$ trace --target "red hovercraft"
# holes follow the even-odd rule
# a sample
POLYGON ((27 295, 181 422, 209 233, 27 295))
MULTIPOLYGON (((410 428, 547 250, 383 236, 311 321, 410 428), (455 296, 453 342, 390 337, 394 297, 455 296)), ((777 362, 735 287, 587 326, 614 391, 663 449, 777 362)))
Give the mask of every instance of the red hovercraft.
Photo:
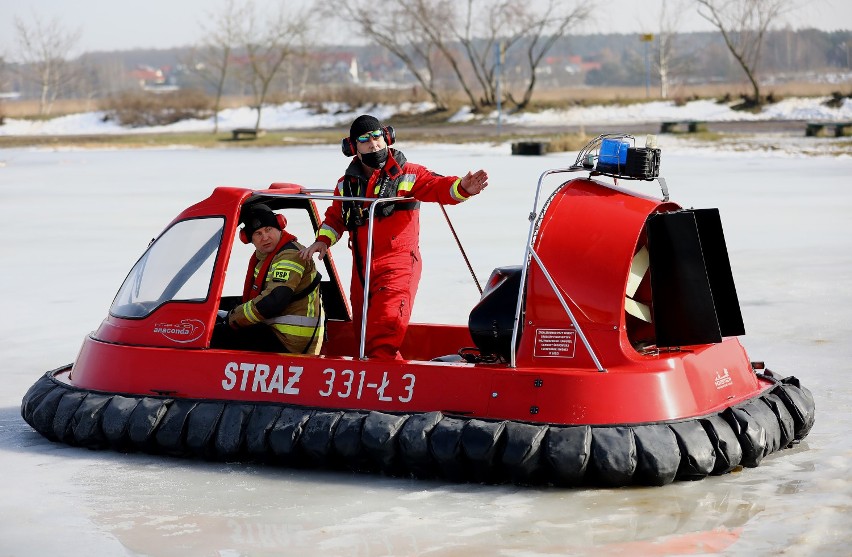
MULTIPOLYGON (((652 144, 640 149, 630 135, 603 135, 586 145, 572 167, 544 172, 538 183, 522 265, 494 269, 465 326, 411 323, 402 349, 403 361, 377 361, 363 358, 363 339, 354 339, 350 311, 331 255, 326 258, 321 288, 326 314, 326 338, 321 356, 307 356, 220 349, 210 343, 219 314, 237 305, 239 297, 222 294, 242 207, 262 202, 291 219, 298 212, 315 231, 319 219, 314 201, 332 197, 289 184, 274 184, 264 191, 220 186, 208 198, 184 210, 151 244, 130 272, 100 327, 85 339, 75 363, 46 373, 22 398, 22 417, 46 438, 76 446, 309 467, 329 467, 475 482, 570 485, 659 485, 726 473, 740 466, 755 467, 767 455, 793 445, 807 435, 814 422, 814 399, 795 377, 782 378, 750 359, 736 337, 745 332, 717 209, 686 210, 669 200, 665 180, 658 175, 660 151, 652 144), (561 184, 538 210, 543 178, 572 171, 589 173, 561 184), (663 199, 627 191, 618 180, 658 180, 663 199)), ((241 278, 247 257, 235 257, 231 274, 241 278)))

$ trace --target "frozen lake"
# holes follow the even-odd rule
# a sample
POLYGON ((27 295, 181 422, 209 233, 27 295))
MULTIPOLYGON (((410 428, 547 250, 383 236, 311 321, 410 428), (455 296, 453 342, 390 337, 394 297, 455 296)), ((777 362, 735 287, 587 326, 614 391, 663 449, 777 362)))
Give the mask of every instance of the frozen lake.
MULTIPOLYGON (((783 375, 797 375, 816 399, 816 425, 800 446, 765 458, 759 468, 659 488, 569 489, 475 485, 190 460, 85 450, 52 443, 35 433, 20 417, 20 397, 45 371, 73 361, 84 335, 98 326, 122 280, 149 241, 183 208, 208 195, 215 185, 263 187, 272 182, 295 182, 310 187, 332 187, 347 164, 336 147, 197 150, 0 150, 0 204, 2 210, 0 291, 6 307, 1 326, 4 389, 0 390, 0 517, 0 555, 221 555, 317 555, 362 556, 403 555, 607 556, 636 555, 848 555, 852 537, 852 412, 852 342, 852 159, 690 149, 663 143, 662 169, 673 200, 687 207, 719 207, 747 332, 742 339, 751 356, 783 375)), ((575 154, 512 158, 508 147, 401 145, 409 158, 447 175, 485 167, 492 178, 483 196, 447 210, 481 282, 493 267, 520 263, 536 181, 543 170, 571 165, 575 154)), ((478 294, 438 207, 425 206, 422 212, 424 271, 413 320, 463 323, 478 294)), ((350 275, 345 246, 332 249, 344 280, 350 275)), ((645 193, 657 193, 656 183, 639 184, 645 193)))

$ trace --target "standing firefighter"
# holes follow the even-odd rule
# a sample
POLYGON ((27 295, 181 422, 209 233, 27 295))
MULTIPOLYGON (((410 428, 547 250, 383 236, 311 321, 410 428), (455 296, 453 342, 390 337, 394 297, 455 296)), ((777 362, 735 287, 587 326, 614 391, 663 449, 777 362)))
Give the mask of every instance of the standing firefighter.
MULTIPOLYGON (((381 204, 376 208, 376 221, 373 226, 373 246, 366 328, 365 353, 367 357, 389 359, 400 358, 399 349, 405 336, 421 274, 422 265, 419 247, 419 201, 451 205, 459 203, 481 192, 488 184, 486 171, 469 172, 463 178, 441 176, 420 165, 408 162, 402 152, 388 147, 394 143, 395 136, 392 126, 384 127, 374 116, 362 115, 353 121, 348 138, 343 139, 343 154, 353 157, 344 175, 338 182, 334 193, 339 196, 375 198, 410 197, 418 201, 403 201, 381 204)), ((316 241, 300 253, 307 261, 317 252, 321 260, 329 248, 340 239, 344 231, 349 231, 353 261, 350 293, 356 338, 360 338, 361 330, 368 237, 369 203, 342 199, 333 201, 318 232, 316 241)))

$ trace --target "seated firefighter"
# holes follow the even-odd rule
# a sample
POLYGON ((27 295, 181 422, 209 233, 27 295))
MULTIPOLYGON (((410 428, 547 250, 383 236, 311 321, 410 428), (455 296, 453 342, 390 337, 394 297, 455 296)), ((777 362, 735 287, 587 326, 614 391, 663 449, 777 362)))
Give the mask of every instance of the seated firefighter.
POLYGON ((227 314, 227 327, 218 327, 222 331, 216 344, 220 347, 301 354, 319 354, 324 333, 322 308, 319 285, 321 277, 312 261, 303 261, 298 252, 305 247, 296 242, 296 237, 284 230, 287 220, 281 215, 276 215, 267 205, 256 205, 244 211, 239 220, 244 224, 239 237, 245 243, 251 242, 256 249, 249 262, 241 304, 227 314))

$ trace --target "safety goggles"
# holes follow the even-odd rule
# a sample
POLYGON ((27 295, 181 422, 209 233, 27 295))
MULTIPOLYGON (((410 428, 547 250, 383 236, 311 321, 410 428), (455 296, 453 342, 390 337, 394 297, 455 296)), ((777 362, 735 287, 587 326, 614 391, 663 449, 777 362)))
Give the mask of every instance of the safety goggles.
POLYGON ((383 134, 382 130, 375 130, 362 135, 356 138, 359 143, 365 143, 373 139, 377 139, 382 138, 383 134))

